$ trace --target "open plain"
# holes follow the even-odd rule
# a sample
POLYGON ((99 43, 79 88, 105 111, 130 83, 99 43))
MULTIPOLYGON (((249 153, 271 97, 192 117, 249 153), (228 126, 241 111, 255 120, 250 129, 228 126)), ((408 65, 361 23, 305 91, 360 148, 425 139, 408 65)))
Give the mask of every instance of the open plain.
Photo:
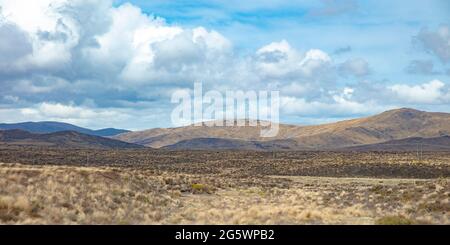
POLYGON ((425 152, 419 156, 414 152, 260 152, 236 151, 170 151, 143 149, 111 150, 73 149, 27 146, 15 146, 1 145, 0 153, 0 223, 5 224, 450 224, 450 152, 425 152))

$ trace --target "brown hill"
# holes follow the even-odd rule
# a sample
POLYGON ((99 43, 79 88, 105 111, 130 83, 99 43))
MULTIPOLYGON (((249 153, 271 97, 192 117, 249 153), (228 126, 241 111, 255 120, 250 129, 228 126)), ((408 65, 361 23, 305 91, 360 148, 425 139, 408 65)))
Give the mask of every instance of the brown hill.
POLYGON ((439 137, 427 138, 415 137, 390 141, 376 144, 372 144, 352 147, 345 148, 345 150, 356 151, 403 151, 412 151, 416 152, 429 151, 450 151, 450 136, 443 136, 439 137))
POLYGON ((162 147, 162 149, 173 150, 230 150, 253 151, 281 151, 294 150, 298 149, 297 142, 294 140, 284 140, 262 141, 249 141, 232 139, 212 138, 196 138, 194 139, 184 140, 174 144, 162 147))
MULTIPOLYGON (((144 145, 156 148, 172 145, 182 141, 190 140, 200 138, 211 138, 228 139, 246 141, 259 141, 264 142, 278 140, 286 140, 295 141, 295 144, 289 144, 290 146, 294 145, 296 149, 333 149, 351 146, 379 143, 397 139, 401 139, 411 137, 422 137, 426 138, 450 135, 450 114, 446 113, 425 112, 412 109, 403 108, 389 111, 370 117, 344 121, 334 123, 312 126, 300 126, 280 124, 280 130, 278 136, 273 138, 261 138, 260 135, 261 126, 255 127, 237 127, 239 126, 226 127, 190 126, 177 128, 159 129, 153 129, 144 131, 127 133, 116 136, 114 138, 127 142, 144 145)), ((186 141, 182 144, 186 145, 186 141)))
POLYGON ((403 108, 389 111, 370 117, 345 121, 329 124, 314 126, 303 127, 296 129, 297 133, 294 133, 294 137, 302 143, 317 148, 339 148, 345 146, 371 144, 385 142, 390 140, 407 138, 412 137, 422 137, 426 138, 450 135, 450 113, 445 113, 425 112, 412 109, 403 108))
POLYGON ((80 148, 100 148, 104 149, 125 148, 142 148, 143 146, 135 144, 124 142, 118 140, 84 134, 73 131, 66 131, 44 134, 37 134, 15 129, 16 130, 0 130, 0 144, 15 145, 50 146, 80 148))
MULTIPOLYGON (((240 127, 235 122, 235 126, 226 127, 218 126, 198 126, 192 125, 184 127, 172 128, 160 128, 121 134, 113 137, 113 138, 127 142, 144 145, 155 148, 159 148, 175 144, 182 141, 200 138, 207 138, 228 139, 250 141, 269 141, 279 139, 288 139, 290 131, 298 127, 294 125, 286 125, 280 124, 280 128, 278 136, 274 138, 264 138, 260 137, 260 134, 262 127, 260 123, 255 127, 246 126, 240 127)), ((246 121, 246 125, 249 125, 249 121, 246 121)))
POLYGON ((27 122, 7 124, 8 123, 0 123, 0 130, 10 130, 17 129, 27 131, 33 133, 42 133, 40 134, 68 131, 73 131, 78 132, 84 134, 105 137, 117 135, 123 133, 129 132, 131 131, 121 129, 109 128, 102 129, 98 130, 93 130, 66 123, 61 122, 47 121, 41 122, 27 122))

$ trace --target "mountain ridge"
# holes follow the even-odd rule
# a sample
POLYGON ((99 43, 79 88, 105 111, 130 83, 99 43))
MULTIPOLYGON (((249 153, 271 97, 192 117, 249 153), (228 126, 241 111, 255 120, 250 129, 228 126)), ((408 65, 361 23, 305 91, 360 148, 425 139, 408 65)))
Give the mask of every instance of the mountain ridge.
POLYGON ((41 133, 41 134, 58 132, 65 131, 73 131, 85 134, 97 136, 108 137, 114 136, 123 133, 127 133, 132 131, 127 130, 111 128, 107 128, 98 130, 93 130, 86 128, 80 127, 72 124, 60 122, 50 121, 43 121, 39 122, 33 122, 11 123, 0 123, 0 130, 10 130, 15 129, 24 130, 33 133, 41 133))
POLYGON ((112 149, 119 148, 126 149, 145 148, 143 146, 103 137, 84 134, 74 131, 62 131, 44 134, 39 134, 17 129, 13 129, 11 130, 0 130, 0 144, 13 145, 22 145, 45 146, 52 146, 74 148, 91 148, 112 149))
MULTIPOLYGON (((296 144, 289 144, 298 149, 332 149, 370 144, 375 144, 397 139, 412 137, 436 137, 450 134, 450 113, 428 112, 407 108, 402 108, 388 111, 372 116, 319 125, 302 126, 279 124, 279 133, 277 137, 271 138, 260 138, 261 126, 253 127, 218 127, 196 126, 192 125, 184 127, 160 129, 153 129, 122 134, 112 137, 123 141, 145 145, 154 148, 169 148, 172 144, 176 148, 180 147, 179 141, 188 148, 186 142, 196 139, 215 138, 251 142, 266 142, 288 140, 293 140, 296 144)), ((202 141, 192 141, 196 144, 202 141)))

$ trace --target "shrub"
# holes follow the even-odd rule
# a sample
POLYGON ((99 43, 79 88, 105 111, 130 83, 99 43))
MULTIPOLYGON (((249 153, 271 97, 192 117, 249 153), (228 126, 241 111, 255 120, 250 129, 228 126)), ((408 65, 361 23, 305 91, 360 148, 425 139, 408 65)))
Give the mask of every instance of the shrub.
POLYGON ((211 192, 211 188, 210 188, 207 186, 203 184, 193 184, 191 185, 192 191, 195 194, 209 193, 208 194, 212 193, 211 192))
POLYGON ((383 217, 376 220, 375 223, 377 225, 412 225, 416 223, 413 220, 406 218, 402 216, 385 216, 387 217, 383 217))
POLYGON ((30 206, 29 202, 25 197, 21 196, 15 199, 13 197, 7 196, 5 197, 0 197, 0 221, 12 221, 16 220, 21 212, 30 210, 30 206))

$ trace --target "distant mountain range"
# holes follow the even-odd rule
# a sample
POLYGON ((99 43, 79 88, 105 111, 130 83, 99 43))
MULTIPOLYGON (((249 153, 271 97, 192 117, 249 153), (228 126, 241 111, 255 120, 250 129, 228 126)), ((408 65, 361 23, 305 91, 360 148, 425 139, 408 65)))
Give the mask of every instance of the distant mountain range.
POLYGON ((367 151, 394 151, 399 150, 406 151, 415 150, 418 146, 425 151, 437 151, 450 150, 450 113, 427 112, 404 108, 389 111, 370 117, 312 126, 304 126, 279 124, 279 134, 272 138, 260 138, 260 133, 263 128, 260 124, 256 127, 244 126, 221 127, 217 126, 190 126, 175 128, 164 128, 133 132, 117 129, 92 130, 65 123, 53 122, 33 122, 13 124, 0 124, 0 143, 15 144, 27 144, 80 147, 121 148, 137 148, 143 146, 168 150, 250 150, 265 151, 294 150, 344 150, 367 151))
POLYGON ((17 129, 27 131, 33 133, 39 133, 41 134, 58 132, 65 131, 72 131, 90 135, 106 137, 114 136, 119 134, 131 132, 130 131, 121 129, 110 128, 97 130, 93 130, 76 126, 71 124, 58 122, 23 122, 25 123, 4 124, 0 124, 0 130, 8 130, 17 129))
POLYGON ((120 149, 129 148, 143 148, 143 146, 124 142, 121 141, 103 137, 84 134, 73 131, 64 131, 51 133, 39 134, 21 130, 14 129, 12 130, 0 130, 0 145, 4 144, 11 145, 22 145, 45 146, 52 146, 74 148, 92 148, 109 149, 122 148, 120 149))
POLYGON ((280 124, 278 137, 271 138, 260 138, 261 126, 255 127, 244 126, 222 127, 193 126, 163 129, 154 129, 143 131, 125 133, 112 137, 123 141, 143 145, 154 148, 160 148, 176 150, 203 150, 229 149, 274 150, 282 149, 287 150, 333 150, 357 146, 378 144, 395 140, 417 137, 422 138, 430 138, 450 135, 450 113, 428 112, 405 108, 385 112, 374 116, 334 123, 312 126, 301 126, 280 124))

